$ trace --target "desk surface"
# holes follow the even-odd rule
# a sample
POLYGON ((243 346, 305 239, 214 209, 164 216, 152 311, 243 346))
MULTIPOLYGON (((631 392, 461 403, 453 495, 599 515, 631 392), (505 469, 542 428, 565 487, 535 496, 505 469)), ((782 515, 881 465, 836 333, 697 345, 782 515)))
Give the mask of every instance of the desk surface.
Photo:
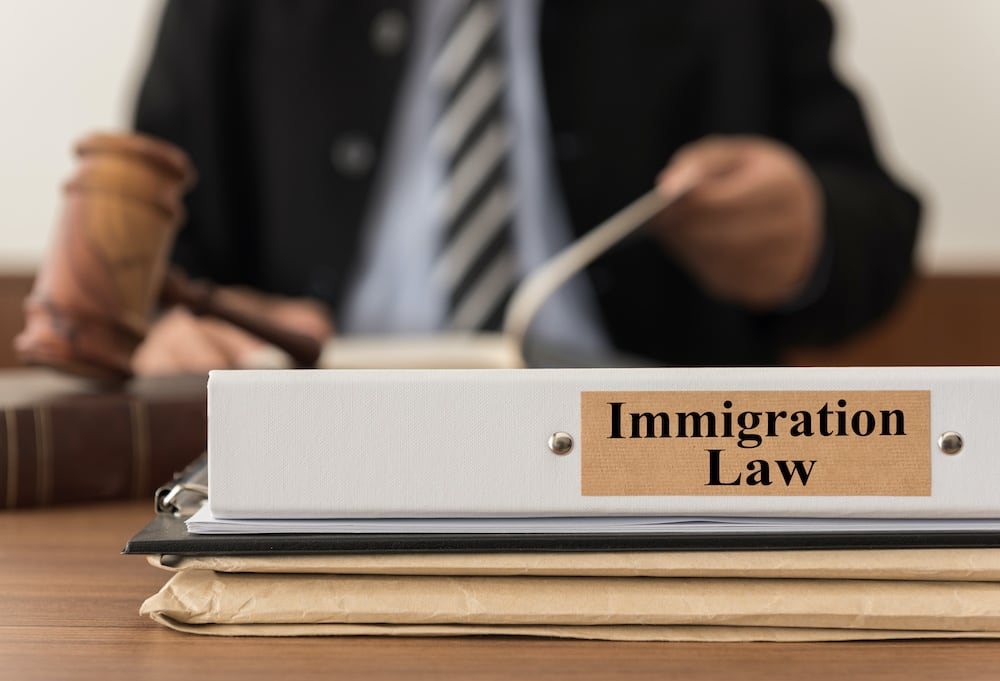
POLYGON ((118 555, 125 541, 150 518, 150 503, 125 503, 0 513, 0 680, 71 679, 184 679, 186 670, 197 678, 230 679, 432 678, 491 679, 574 679, 624 677, 635 679, 820 679, 830 678, 967 679, 1000 677, 1000 641, 877 642, 818 644, 654 644, 495 638, 435 639, 348 638, 304 639, 220 638, 180 634, 160 627, 138 615, 139 604, 165 582, 165 573, 147 565, 141 558, 118 555))

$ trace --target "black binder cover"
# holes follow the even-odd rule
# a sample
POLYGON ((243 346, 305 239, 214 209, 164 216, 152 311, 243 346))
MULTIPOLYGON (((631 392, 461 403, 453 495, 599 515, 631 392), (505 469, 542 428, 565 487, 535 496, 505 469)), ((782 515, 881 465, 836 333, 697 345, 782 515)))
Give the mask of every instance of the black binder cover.
POLYGON ((156 492, 156 516, 122 549, 125 554, 217 555, 369 553, 433 553, 542 552, 792 550, 962 548, 1000 548, 1000 531, 911 530, 875 531, 714 532, 696 533, 666 530, 658 533, 508 533, 430 533, 192 534, 187 531, 185 521, 207 497, 207 456, 203 455, 156 492))
POLYGON ((956 548, 1000 548, 1000 532, 835 532, 698 534, 665 532, 656 534, 274 534, 248 535, 199 535, 188 533, 182 517, 159 513, 147 526, 130 540, 122 552, 129 554, 219 555, 366 553, 404 553, 437 552, 460 553, 517 552, 671 551, 861 549, 956 548))

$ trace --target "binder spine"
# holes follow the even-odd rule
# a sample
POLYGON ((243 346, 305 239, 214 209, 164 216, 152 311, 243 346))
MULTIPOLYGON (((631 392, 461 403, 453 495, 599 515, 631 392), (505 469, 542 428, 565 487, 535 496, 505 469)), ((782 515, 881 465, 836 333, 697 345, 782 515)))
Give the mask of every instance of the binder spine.
POLYGON ((505 370, 458 371, 212 372, 209 379, 211 510, 217 518, 509 517, 622 515, 1000 518, 994 480, 1000 479, 1000 430, 995 419, 1000 399, 1000 367, 967 367, 842 369, 749 368, 505 370), (567 434, 575 445, 558 453, 548 445, 554 434, 567 434), (937 440, 950 432, 963 439, 963 448, 949 452, 937 440))

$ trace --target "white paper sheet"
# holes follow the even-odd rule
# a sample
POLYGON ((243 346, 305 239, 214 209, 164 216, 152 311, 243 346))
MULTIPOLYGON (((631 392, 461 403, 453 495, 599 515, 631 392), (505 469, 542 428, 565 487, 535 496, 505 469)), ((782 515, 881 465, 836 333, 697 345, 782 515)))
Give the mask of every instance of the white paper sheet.
POLYGON ((1000 519, 875 519, 655 516, 539 517, 449 518, 378 518, 262 520, 246 519, 216 519, 206 504, 187 521, 188 531, 197 534, 354 533, 470 533, 474 534, 513 533, 649 534, 666 533, 757 533, 804 532, 828 533, 847 532, 931 532, 935 531, 972 532, 1000 531, 1000 519))

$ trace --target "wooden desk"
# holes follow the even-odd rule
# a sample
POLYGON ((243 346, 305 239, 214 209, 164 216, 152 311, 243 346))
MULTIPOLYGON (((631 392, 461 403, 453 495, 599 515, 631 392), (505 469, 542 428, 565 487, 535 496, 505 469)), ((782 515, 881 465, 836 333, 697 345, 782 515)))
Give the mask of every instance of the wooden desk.
POLYGON ((345 638, 306 639, 219 638, 181 634, 164 629, 137 615, 140 602, 164 583, 167 574, 147 565, 141 558, 118 555, 123 544, 151 515, 150 503, 128 503, 0 513, 0 680, 101 679, 177 680, 185 678, 238 679, 426 678, 487 679, 513 678, 546 680, 626 677, 632 679, 824 679, 828 678, 969 679, 1000 678, 1000 641, 958 641, 809 644, 654 644, 494 638, 436 639, 345 638))

